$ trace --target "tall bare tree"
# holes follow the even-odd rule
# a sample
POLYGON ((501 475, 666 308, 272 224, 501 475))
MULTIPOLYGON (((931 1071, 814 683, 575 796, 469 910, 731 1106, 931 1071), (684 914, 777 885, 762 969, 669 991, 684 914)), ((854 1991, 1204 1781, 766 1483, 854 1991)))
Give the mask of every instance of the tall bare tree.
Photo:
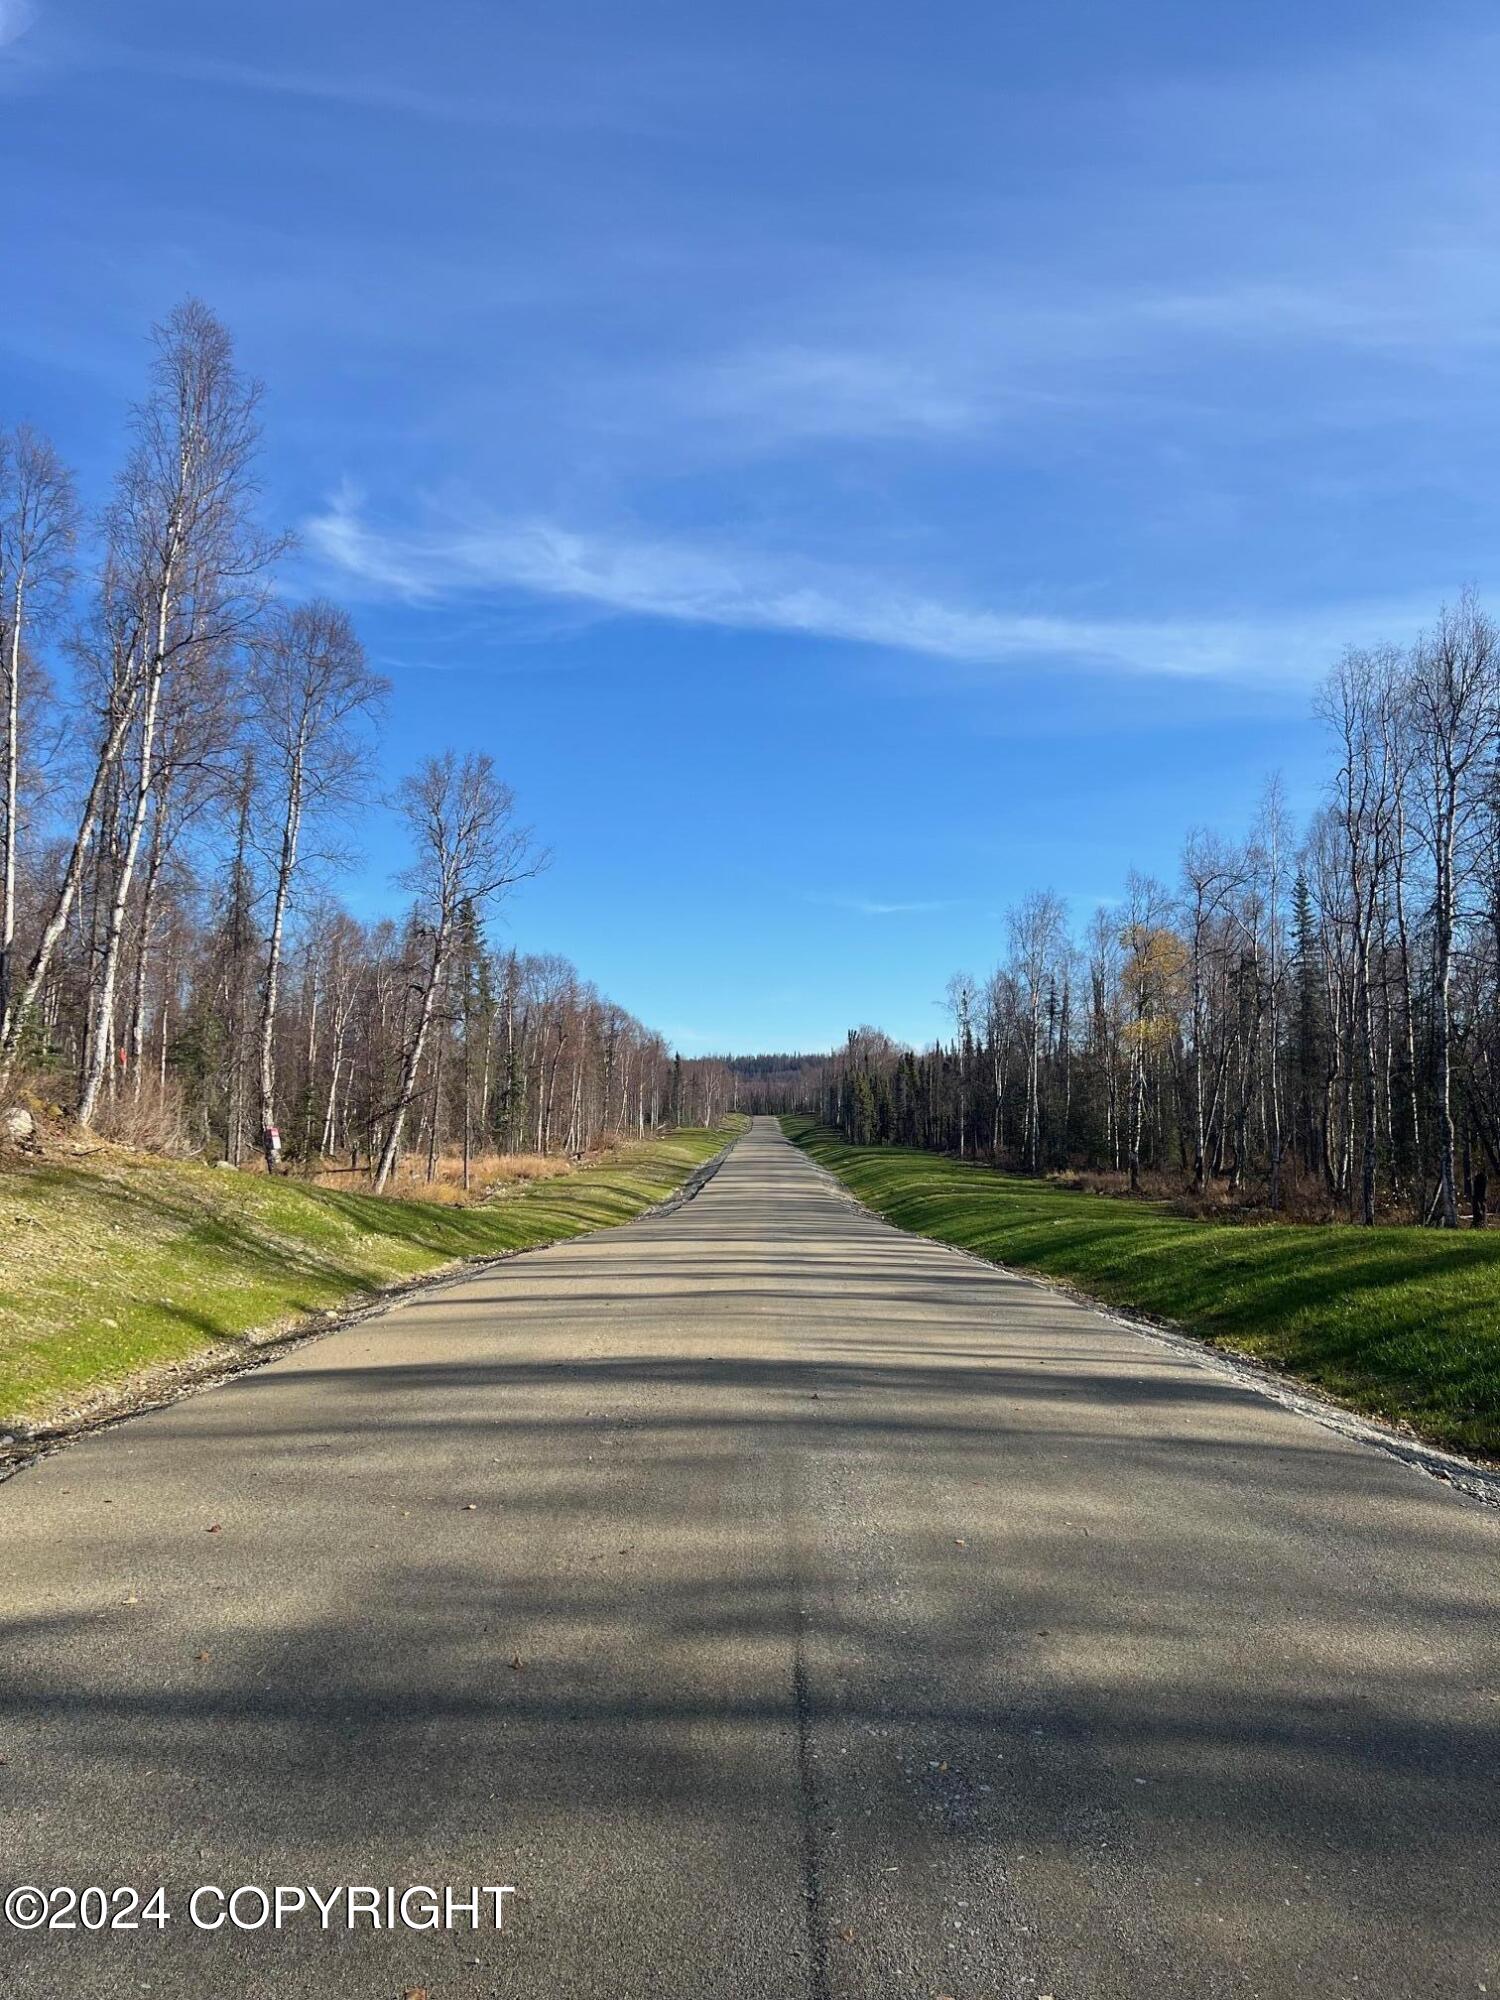
POLYGON ((1443 1226, 1457 1227, 1457 1189, 1452 1090, 1452 980, 1456 929, 1462 916, 1460 886, 1471 840, 1483 820, 1484 783, 1490 778, 1495 753, 1500 666, 1500 632, 1468 593, 1455 609, 1444 611, 1434 632, 1416 647, 1408 687, 1419 772, 1419 820, 1430 856, 1433 876, 1435 1102, 1438 1145, 1438 1198, 1443 1226))
POLYGON ((970 1075, 973 1059, 973 1031, 979 996, 978 984, 972 974, 960 971, 948 980, 946 993, 947 1005, 955 1027, 955 1045, 958 1064, 958 1148, 960 1157, 966 1157, 969 1150, 969 1125, 970 1075))
POLYGON ((1375 1221, 1376 1165, 1378 1146, 1378 1076, 1372 978, 1372 956, 1383 881, 1393 847, 1395 806, 1389 750, 1391 739, 1388 713, 1397 696, 1401 666, 1398 655, 1388 649, 1349 649, 1327 680, 1319 696, 1318 711, 1333 731, 1338 746, 1337 803, 1347 868, 1355 983, 1352 997, 1357 1021, 1362 1088, 1361 1219, 1367 1226, 1375 1221))
POLYGON ((19 851, 23 717, 25 713, 23 686, 31 631, 55 611, 71 580, 78 516, 73 480, 49 441, 23 424, 8 435, 0 435, 0 673, 3 677, 3 776, 0 803, 0 883, 0 1046, 9 1035, 15 967, 17 864, 19 851))
POLYGON ((1063 940, 1064 912, 1060 898, 1049 889, 1029 893, 1007 919, 1011 968, 1025 1009, 1027 1090, 1024 1132, 1027 1170, 1039 1172, 1041 1161, 1041 1116, 1042 1012, 1049 985, 1054 981, 1063 940))
POLYGON ((107 530, 114 559, 111 573, 126 596, 137 680, 135 735, 123 841, 100 949, 78 1119, 86 1127, 94 1118, 112 1046, 115 999, 126 909, 156 776, 160 709, 166 677, 212 662, 245 634, 263 600, 265 571, 283 545, 256 532, 250 520, 261 389, 237 368, 228 331, 201 302, 189 299, 156 330, 152 389, 134 415, 134 445, 118 483, 107 530))
POLYGON ((415 893, 417 918, 427 944, 417 988, 415 1016, 403 1050, 396 1101, 391 1109, 375 1180, 377 1192, 385 1188, 399 1152, 405 1120, 412 1103, 438 997, 449 967, 461 912, 467 905, 481 922, 506 889, 544 865, 529 830, 517 824, 513 794, 499 778, 487 753, 459 755, 451 750, 428 760, 399 786, 396 803, 416 853, 402 882, 415 893))
POLYGON ((1284 910, 1289 830, 1281 778, 1273 775, 1263 794, 1253 854, 1262 883, 1261 910, 1265 940, 1265 1000, 1269 1029, 1264 1077, 1269 1166, 1268 1205, 1274 1213, 1281 1208, 1284 1150, 1282 1069, 1279 1057, 1287 960, 1284 910))
POLYGON ((101 600, 93 631, 94 647, 83 650, 83 674, 94 731, 90 774, 72 838, 26 970, 24 985, 16 992, 0 1043, 0 1093, 8 1086, 24 1036, 50 973, 54 956, 67 928, 136 709, 140 688, 137 660, 138 631, 130 602, 118 588, 112 563, 107 557, 102 577, 101 600))
POLYGON ((368 749, 364 733, 386 692, 387 683, 368 669, 364 651, 345 612, 322 600, 272 613, 253 642, 249 721, 261 747, 259 768, 277 831, 265 968, 260 1009, 258 1056, 261 1142, 270 1173, 279 1167, 282 1148, 276 1105, 275 1042, 287 916, 307 825, 349 801, 354 774, 363 767, 368 749))

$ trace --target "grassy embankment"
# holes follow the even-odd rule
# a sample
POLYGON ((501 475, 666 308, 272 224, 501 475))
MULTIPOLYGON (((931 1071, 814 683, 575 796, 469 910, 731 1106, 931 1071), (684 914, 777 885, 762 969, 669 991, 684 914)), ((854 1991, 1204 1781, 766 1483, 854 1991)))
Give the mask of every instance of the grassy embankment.
POLYGON ((1110 1304, 1172 1322, 1206 1340, 1302 1379, 1357 1410, 1394 1422, 1446 1448, 1500 1460, 1500 1232, 1449 1234, 1415 1228, 1215 1222, 1185 1218, 1153 1203, 1077 1193, 1041 1182, 902 1148, 853 1148, 807 1119, 785 1119, 787 1134, 842 1180, 862 1202, 897 1226, 1072 1285, 1110 1304))
POLYGON ((626 1221, 670 1195, 733 1134, 726 1128, 681 1130, 556 1177, 527 1181, 469 1207, 340 1190, 108 1150, 89 1160, 9 1160, 0 1175, 0 1432, 34 1427, 165 1364, 195 1363, 230 1343, 247 1347, 317 1311, 354 1305, 397 1283, 457 1262, 526 1249, 626 1221))

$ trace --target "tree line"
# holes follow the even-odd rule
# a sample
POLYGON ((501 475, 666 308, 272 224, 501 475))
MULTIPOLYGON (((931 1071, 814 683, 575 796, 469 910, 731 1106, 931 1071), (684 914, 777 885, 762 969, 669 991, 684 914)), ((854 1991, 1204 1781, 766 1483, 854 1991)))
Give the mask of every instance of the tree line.
POLYGON ((1149 1177, 1200 1196, 1376 1220, 1380 1215, 1453 1226, 1486 1222, 1489 1174, 1500 1164, 1500 634, 1470 594, 1413 645, 1348 650, 1316 696, 1330 751, 1325 796, 1305 827, 1292 825, 1279 781, 1270 782, 1248 838, 1191 830, 1172 884, 1131 871, 1119 901, 1101 908, 1077 937, 1058 894, 1038 889, 1007 914, 1003 960, 985 980, 959 972, 946 987, 951 1033, 920 1052, 862 1026, 834 1057, 785 1065, 772 1087, 751 1083, 758 1107, 812 1110, 859 1143, 895 1142, 989 1160, 1034 1173, 1081 1167, 1117 1174, 1134 1191, 1149 1177))
POLYGON ((201 302, 185 301, 154 331, 150 372, 106 506, 87 520, 71 473, 47 438, 23 424, 0 437, 0 1103, 25 1084, 71 1109, 82 1127, 195 1147, 237 1163, 260 1150, 269 1170, 339 1156, 384 1188, 404 1152, 433 1168, 444 1149, 462 1147, 465 1183, 474 1150, 583 1152, 605 1137, 723 1111, 723 1078, 673 1061, 663 1039, 593 989, 565 960, 491 949, 486 925, 506 892, 547 860, 485 750, 446 750, 403 777, 389 803, 409 848, 403 914, 361 924, 331 894, 354 810, 367 810, 385 683, 371 668, 348 614, 330 602, 289 603, 276 592, 276 566, 291 544, 259 521, 260 386, 243 374, 228 330, 201 302))

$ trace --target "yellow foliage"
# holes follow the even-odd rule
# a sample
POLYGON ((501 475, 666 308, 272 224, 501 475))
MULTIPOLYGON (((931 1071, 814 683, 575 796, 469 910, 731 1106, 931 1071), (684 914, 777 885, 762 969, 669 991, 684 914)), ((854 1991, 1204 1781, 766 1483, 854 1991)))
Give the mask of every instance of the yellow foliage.
POLYGON ((1136 999, 1137 1019, 1133 1032, 1138 1039, 1156 1040, 1184 1010, 1188 1000, 1190 955, 1185 941, 1169 928, 1136 924, 1123 929, 1120 942, 1126 953, 1124 980, 1136 999))

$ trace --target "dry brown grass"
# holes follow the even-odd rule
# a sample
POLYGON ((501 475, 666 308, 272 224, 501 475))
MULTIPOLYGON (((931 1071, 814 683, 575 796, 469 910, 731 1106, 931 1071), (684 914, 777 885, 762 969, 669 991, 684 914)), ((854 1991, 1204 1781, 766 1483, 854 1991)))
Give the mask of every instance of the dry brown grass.
MULTIPOLYGON (((1142 1172, 1137 1199, 1163 1204, 1176 1214, 1195 1219, 1227 1221, 1264 1219, 1285 1222, 1320 1224, 1350 1220, 1350 1208, 1332 1202, 1322 1179, 1299 1180, 1289 1169, 1283 1176, 1280 1208, 1273 1213, 1269 1206, 1267 1181, 1259 1172, 1236 1192, 1222 1179, 1211 1180, 1201 1192, 1192 1189, 1179 1174, 1142 1172)), ((1124 1171, 1069 1169, 1045 1175, 1047 1184, 1074 1192, 1131 1199, 1128 1176, 1124 1171)), ((1408 1203, 1397 1204, 1384 1197, 1380 1202, 1380 1220, 1397 1226, 1419 1220, 1408 1203)))
POLYGON ((191 1135, 180 1092, 170 1080, 164 1087, 154 1078, 143 1078, 139 1098, 129 1086, 114 1100, 104 1097, 93 1129, 102 1137, 136 1151, 184 1158, 199 1151, 191 1135))
MULTIPOLYGON (((54 1073, 17 1074, 0 1109, 22 1106, 34 1116, 35 1136, 15 1147, 0 1139, 0 1154, 26 1159, 118 1159, 123 1164, 161 1159, 235 1166, 240 1175, 265 1178, 264 1155, 252 1144, 238 1163, 225 1163, 216 1148, 212 1158, 204 1154, 201 1133, 192 1131, 177 1084, 143 1074, 139 1098, 131 1085, 113 1100, 103 1094, 94 1128, 82 1130, 57 1094, 59 1080, 54 1073)), ((626 1133, 576 1159, 564 1154, 474 1152, 465 1189, 462 1147, 449 1147, 436 1159, 430 1180, 425 1149, 415 1149, 402 1157, 384 1193, 389 1198, 455 1208, 483 1206, 502 1201, 532 1185, 578 1172, 579 1168, 609 1165, 637 1157, 645 1143, 626 1133)), ((361 1195, 371 1194, 372 1166, 351 1167, 338 1157, 288 1161, 287 1178, 304 1186, 361 1195)))
MULTIPOLYGON (((617 1156, 620 1148, 605 1146, 576 1161, 565 1155, 478 1153, 471 1156, 469 1189, 463 1187, 463 1153, 458 1149, 447 1150, 435 1161, 433 1178, 429 1180, 425 1153, 404 1155, 385 1192, 388 1196, 455 1206, 474 1205, 498 1199, 535 1183, 572 1173, 582 1166, 598 1165, 617 1156)), ((306 1174, 293 1167, 293 1176, 318 1186, 367 1189, 370 1176, 365 1168, 355 1169, 325 1161, 306 1174)))
POLYGON ((142 1075, 139 1097, 130 1083, 114 1098, 102 1094, 95 1123, 86 1133, 74 1124, 71 1113, 71 1097, 62 1096, 58 1075, 43 1072, 15 1077, 0 1109, 20 1106, 30 1111, 37 1124, 36 1144, 44 1153, 61 1145, 64 1151, 75 1151, 77 1141, 92 1149, 99 1146, 116 1147, 135 1153, 176 1158, 194 1158, 200 1150, 191 1133, 179 1088, 169 1080, 164 1087, 154 1075, 142 1075))
MULTIPOLYGON (((129 1092, 112 1101, 103 1097, 95 1126, 85 1133, 54 1095, 56 1078, 21 1076, 14 1080, 1 1109, 19 1106, 30 1111, 37 1125, 34 1139, 9 1150, 26 1157, 118 1159, 123 1163, 161 1158, 219 1164, 219 1156, 207 1160, 190 1134, 178 1091, 170 1084, 163 1091, 154 1080, 144 1081, 139 1099, 129 1092)), ((465 1190, 462 1148, 448 1148, 437 1159, 430 1180, 425 1150, 404 1154, 385 1192, 388 1197, 453 1207, 474 1206, 502 1199, 531 1185, 620 1159, 635 1142, 628 1138, 597 1148, 579 1159, 557 1154, 477 1152, 470 1157, 469 1188, 465 1190)), ((290 1161, 289 1178, 306 1186, 369 1194, 371 1171, 367 1164, 354 1168, 332 1157, 306 1164, 290 1161)), ((242 1176, 265 1177, 263 1154, 252 1147, 237 1165, 242 1176)))

